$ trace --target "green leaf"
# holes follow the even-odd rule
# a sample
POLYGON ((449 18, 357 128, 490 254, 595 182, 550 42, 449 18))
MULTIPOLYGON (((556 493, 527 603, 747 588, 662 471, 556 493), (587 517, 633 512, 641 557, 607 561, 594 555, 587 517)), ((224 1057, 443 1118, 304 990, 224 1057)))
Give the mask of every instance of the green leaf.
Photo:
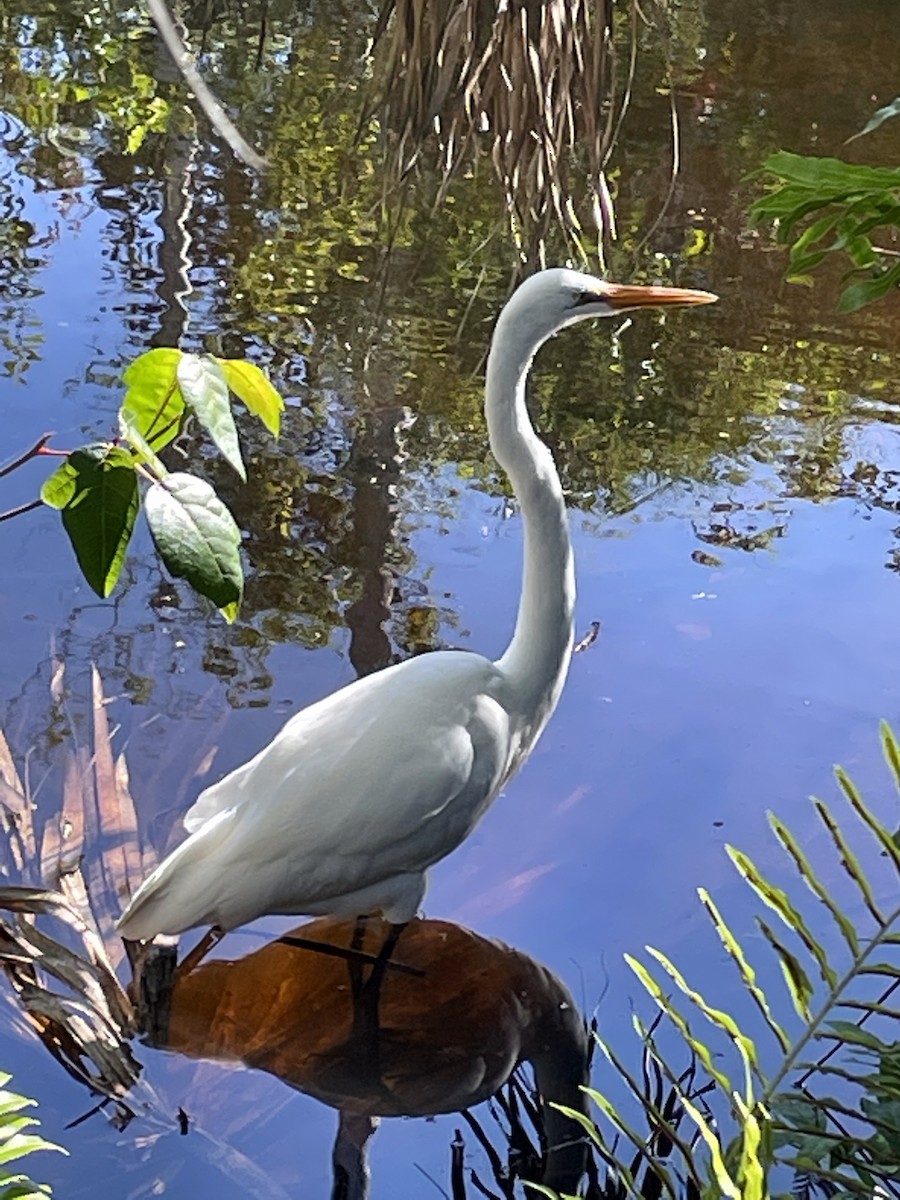
MULTIPOLYGON (((865 804, 858 790, 842 768, 838 767, 834 773, 846 797, 856 813, 878 841, 884 853, 891 861, 895 869, 900 873, 900 852, 893 837, 865 804)), ((882 730, 883 741, 885 752, 890 760, 891 745, 884 737, 884 731, 882 730)))
MULTIPOLYGON (((693 1034, 688 1023, 682 1014, 673 1005, 657 981, 640 961, 628 954, 624 954, 625 960, 663 1013, 669 1018, 696 1055, 709 1075, 718 1085, 726 1096, 730 1097, 733 1090, 731 1081, 714 1063, 713 1056, 708 1047, 693 1034)), ((651 953, 653 948, 646 947, 651 953)))
POLYGON ((900 96, 889 104, 877 110, 861 130, 847 139, 846 144, 872 132, 887 120, 900 115, 900 96))
POLYGON ((243 577, 239 550, 240 532, 231 514, 208 483, 192 475, 180 472, 171 474, 150 488, 145 499, 145 508, 156 547, 165 564, 174 575, 185 578, 199 592, 223 609, 240 604, 243 587, 243 577))
POLYGON ((16 1133, 7 1139, 0 1141, 0 1166, 36 1152, 50 1150, 57 1150, 64 1153, 68 1153, 60 1147, 48 1142, 38 1135, 16 1133))
POLYGON ((757 915, 756 921, 759 928, 779 959, 779 963, 795 1009, 799 1017, 809 1025, 812 1019, 810 1003, 813 996, 813 986, 797 957, 788 950, 765 921, 757 915))
POLYGON ((133 448, 136 462, 149 467, 158 478, 164 478, 168 473, 164 465, 156 455, 151 445, 144 437, 135 423, 136 419, 134 414, 127 414, 121 408, 118 417, 121 438, 129 443, 133 448))
POLYGON ((768 819, 771 827, 782 846, 793 861, 805 884, 829 911, 845 940, 851 953, 855 958, 859 951, 859 942, 853 925, 834 900, 830 892, 819 880, 805 854, 794 836, 786 825, 774 813, 768 813, 768 819))
MULTIPOLYGON (((840 827, 825 804, 817 798, 813 797, 813 803, 820 818, 826 826, 839 853, 842 865, 849 876, 856 883, 871 914, 880 926, 885 926, 885 918, 877 906, 871 886, 857 858, 853 852, 840 827)), ((837 774, 842 786, 850 782, 839 768, 837 774)))
POLYGON ((666 956, 654 948, 649 946, 645 949, 660 964, 676 985, 698 1008, 710 1023, 722 1030, 732 1041, 738 1050, 744 1063, 748 1090, 750 1086, 750 1069, 758 1070, 756 1050, 752 1040, 744 1034, 730 1014, 709 1004, 699 992, 688 984, 684 976, 666 956))
POLYGON ((834 1020, 827 1023, 830 1030, 835 1031, 825 1036, 836 1036, 839 1041, 859 1046, 880 1054, 885 1048, 885 1044, 878 1038, 854 1023, 841 1020, 834 1020))
POLYGON ((773 174, 785 182, 816 191, 821 196, 855 195, 864 192, 880 192, 900 188, 900 169, 853 165, 836 158, 799 155, 784 151, 779 151, 767 158, 763 164, 763 171, 773 174))
POLYGON ((884 296, 900 283, 900 263, 872 279, 864 280, 847 287, 842 294, 838 307, 840 312, 848 313, 857 311, 866 305, 884 296))
POLYGON ((747 959, 742 947, 722 917, 717 907, 706 889, 699 887, 698 892, 700 900, 707 912, 725 949, 737 966, 743 981, 773 1034, 783 1052, 788 1050, 790 1042, 785 1032, 772 1013, 765 993, 756 981, 756 973, 747 959))
POLYGON ((727 854, 745 880, 765 904, 778 914, 785 925, 796 933, 817 963, 823 980, 830 988, 837 984, 837 974, 829 965, 825 951, 809 929, 803 917, 783 890, 770 883, 759 871, 749 856, 729 845, 726 849, 727 854))
POLYGON ((880 732, 884 756, 890 767, 893 775, 896 787, 900 790, 900 747, 892 730, 887 721, 882 720, 880 724, 880 732))
MULTIPOLYGON (((73 497, 77 489, 78 469, 72 464, 70 455, 44 483, 40 491, 40 499, 49 506, 61 510, 73 497)), ((102 457, 109 447, 109 443, 93 443, 83 447, 78 451, 94 456, 102 457)))
POLYGON ((104 599, 112 591, 120 573, 139 507, 139 498, 134 461, 128 451, 120 447, 92 445, 72 452, 64 465, 47 480, 42 491, 42 500, 62 510, 63 524, 85 578, 95 592, 104 599))
POLYGON ((155 452, 172 442, 179 432, 185 409, 184 400, 179 389, 177 371, 183 353, 177 349, 157 348, 140 355, 124 372, 123 377, 127 390, 120 412, 120 423, 127 426, 155 452))
POLYGON ((249 411, 258 416, 269 431, 277 438, 280 432, 281 415, 284 409, 284 401, 260 367, 245 360, 215 359, 224 373, 229 388, 245 405, 249 411))
POLYGON ((210 434, 220 451, 246 483, 246 476, 230 402, 228 385, 224 372, 216 360, 210 357, 183 354, 178 365, 177 378, 184 399, 210 434))

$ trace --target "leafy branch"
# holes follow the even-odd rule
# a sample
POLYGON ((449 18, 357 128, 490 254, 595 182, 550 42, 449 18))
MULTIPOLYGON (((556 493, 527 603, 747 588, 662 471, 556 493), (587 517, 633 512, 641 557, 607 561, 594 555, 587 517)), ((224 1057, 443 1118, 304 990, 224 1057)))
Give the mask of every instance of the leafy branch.
POLYGON ((103 599, 113 591, 120 574, 142 501, 156 549, 167 568, 217 605, 229 622, 237 616, 243 591, 239 530, 231 514, 209 483, 187 472, 169 472, 157 455, 180 434, 193 415, 243 481, 247 479, 230 400, 231 392, 277 437, 284 404, 264 373, 252 363, 190 354, 174 349, 157 348, 142 355, 123 373, 126 393, 118 415, 120 437, 112 441, 91 443, 68 452, 47 447, 51 434, 45 434, 30 448, 0 470, 0 478, 37 456, 54 455, 66 459, 42 486, 40 499, 0 514, 1 521, 45 504, 60 511, 62 522, 87 583, 103 599))
POLYGON ((40 1123, 36 1118, 22 1115, 24 1109, 34 1106, 35 1101, 7 1090, 6 1086, 12 1077, 7 1073, 0 1071, 0 1190, 3 1199, 17 1197, 23 1200, 41 1200, 50 1195, 50 1187, 33 1182, 26 1174, 18 1172, 10 1173, 8 1167, 24 1157, 38 1151, 55 1150, 67 1154, 63 1148, 47 1141, 31 1129, 40 1123))
MULTIPOLYGON (((900 1155, 900 1041, 890 1037, 900 1016, 895 994, 900 988, 900 906, 895 899, 900 881, 900 834, 891 833, 873 814, 845 772, 837 768, 836 777, 845 803, 870 839, 889 878, 876 888, 840 821, 822 800, 813 799, 814 810, 840 867, 857 894, 856 919, 841 906, 820 870, 815 869, 796 836, 775 815, 768 818, 775 836, 831 930, 819 936, 803 904, 766 878, 746 853, 727 847, 732 864, 769 913, 755 916, 757 930, 780 970, 785 993, 763 985, 757 967, 707 891, 699 889, 701 903, 758 1016, 756 1031, 697 990, 665 954, 648 946, 649 965, 630 955, 625 958, 658 1010, 656 1023, 648 1028, 638 1015, 633 1020, 648 1060, 674 1091, 665 1109, 648 1105, 645 1091, 615 1051, 599 1037, 598 1043, 616 1075, 650 1122, 651 1136, 642 1133, 604 1091, 590 1089, 603 1121, 636 1155, 627 1160, 610 1147, 594 1122, 583 1118, 588 1133, 616 1175, 619 1196, 746 1200, 769 1200, 773 1172, 779 1167, 793 1170, 794 1195, 840 1197, 900 1196, 896 1173, 900 1155), (656 1025, 660 1019, 696 1069, 700 1082, 673 1067, 656 1025), (773 1040, 776 1058, 758 1048, 759 1031, 773 1040)), ((887 725, 881 726, 884 754, 900 791, 900 748, 887 725)))
MULTIPOLYGON (((895 237, 900 224, 900 169, 853 165, 836 158, 808 156, 779 151, 766 159, 759 174, 773 185, 751 208, 750 218, 754 223, 775 222, 777 242, 791 246, 787 277, 790 282, 812 285, 811 273, 830 255, 837 253, 850 259, 851 266, 842 278, 847 285, 840 296, 839 311, 850 313, 886 295, 900 284, 900 249, 883 244, 886 239, 895 237)), ((864 128, 849 141, 871 132, 887 120, 900 114, 900 98, 876 112, 864 128)))

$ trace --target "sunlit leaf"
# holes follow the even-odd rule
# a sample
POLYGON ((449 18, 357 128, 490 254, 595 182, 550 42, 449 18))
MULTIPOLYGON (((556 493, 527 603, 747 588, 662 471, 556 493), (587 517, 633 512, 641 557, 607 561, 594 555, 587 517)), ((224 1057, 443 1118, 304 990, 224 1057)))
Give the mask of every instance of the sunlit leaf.
POLYGON ((183 354, 178 365, 177 373, 178 383, 185 401, 192 409, 203 426, 210 434, 222 454, 238 473, 242 480, 246 481, 246 473, 242 458, 229 397, 229 390, 225 375, 217 360, 211 357, 183 354))
POLYGON ((624 958, 661 1010, 673 1023, 702 1063, 711 1078, 715 1079, 726 1095, 730 1097, 732 1090, 730 1079, 715 1065, 710 1049, 693 1034, 688 1023, 682 1014, 672 1004, 657 981, 643 965, 631 955, 626 954, 624 958))
POLYGON ((284 409, 284 401, 262 370, 256 365, 245 360, 215 359, 224 373, 229 388, 245 405, 249 410, 257 416, 274 436, 278 438, 280 431, 281 415, 284 409))
POLYGON ((892 771, 896 787, 900 790, 900 747, 890 726, 885 720, 880 723, 880 734, 884 756, 892 771))
POLYGON ((150 468, 157 478, 164 478, 168 473, 167 469, 155 453, 150 443, 145 439, 138 426, 139 418, 133 413, 126 413, 121 408, 118 415, 118 420, 121 438, 129 444, 135 453, 135 458, 142 466, 150 468))
POLYGON ((756 922, 767 941, 777 955, 782 972, 796 1011, 803 1021, 809 1022, 812 1016, 810 1006, 810 1002, 813 996, 813 988, 808 976, 797 958, 780 940, 768 924, 757 915, 756 922))
POLYGON ((777 913, 786 926, 796 933, 816 961, 823 980, 830 988, 837 983, 837 974, 830 966, 824 949, 813 935, 802 915, 784 891, 770 883, 759 871, 749 856, 729 845, 726 851, 739 872, 765 904, 777 913))
POLYGON ((665 955, 652 947, 647 947, 647 951, 663 968, 677 986, 695 1005, 712 1024, 725 1032, 739 1050, 747 1071, 747 1079, 749 1088, 749 1070, 758 1068, 756 1050, 752 1040, 743 1033, 736 1022, 728 1013, 709 1004, 697 990, 689 985, 683 975, 665 955))
POLYGON ((94 445, 71 452, 65 464, 43 485, 42 500, 61 509, 63 523, 85 578, 95 592, 104 599, 113 589, 120 573, 139 507, 139 496, 133 458, 124 448, 94 445))
POLYGON ((120 421, 146 442, 153 451, 158 451, 171 442, 179 432, 185 407, 178 383, 177 373, 182 354, 180 350, 159 347, 140 355, 124 372, 123 379, 127 389, 120 413, 120 421))
POLYGON ((778 151, 767 158, 763 164, 763 171, 774 175, 787 183, 800 185, 825 196, 851 195, 863 192, 879 192, 892 189, 900 189, 900 169, 876 167, 850 164, 836 158, 794 154, 786 151, 778 151))
MULTIPOLYGON (((853 809, 878 841, 884 853, 891 861, 895 869, 900 873, 900 851, 892 835, 884 828, 864 802, 858 790, 841 767, 837 767, 835 773, 837 780, 853 809)), ((891 742, 882 735, 886 755, 890 762, 891 742)))
POLYGON ((240 532, 231 514, 209 484, 187 473, 173 473, 147 491, 145 507, 152 534, 160 556, 173 574, 184 578, 199 592, 223 609, 240 602, 243 588, 243 577, 239 550, 240 532))
POLYGON ((832 916, 845 940, 851 953, 856 956, 860 947, 853 924, 836 903, 828 889, 823 885, 814 871, 808 859, 794 836, 788 828, 775 814, 768 813, 769 822, 776 836, 796 866, 804 883, 827 908, 832 916))
POLYGON ((711 920, 724 947, 737 966, 744 983, 783 1051, 788 1049, 790 1042, 785 1032, 772 1014, 767 997, 756 981, 756 973, 747 958, 742 947, 728 926, 706 889, 698 888, 698 895, 711 920))
POLYGON ((813 803, 820 818, 826 826, 839 853, 842 866, 858 887, 869 910, 879 925, 884 926, 885 922, 883 915, 877 906, 871 886, 856 856, 849 845, 843 832, 826 805, 817 798, 813 798, 813 803))

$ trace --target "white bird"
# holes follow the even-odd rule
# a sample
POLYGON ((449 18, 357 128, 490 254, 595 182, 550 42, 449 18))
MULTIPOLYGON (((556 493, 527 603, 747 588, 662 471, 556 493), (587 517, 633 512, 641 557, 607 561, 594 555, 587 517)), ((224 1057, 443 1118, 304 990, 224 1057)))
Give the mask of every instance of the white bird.
POLYGON ((357 681, 295 714, 262 752, 201 794, 183 820, 189 835, 141 884, 118 923, 122 937, 141 940, 211 924, 227 931, 265 914, 357 916, 377 911, 398 926, 416 915, 425 892, 427 869, 460 845, 534 746, 558 702, 568 669, 573 640, 574 570, 562 487, 550 452, 535 433, 526 409, 525 382, 534 354, 547 339, 571 323, 637 308, 708 303, 717 297, 702 291, 611 284, 567 269, 549 269, 532 276, 517 289, 497 320, 487 365, 485 407, 491 451, 510 479, 524 524, 524 573, 515 631, 508 648, 496 662, 466 651, 441 651, 414 658, 357 681))

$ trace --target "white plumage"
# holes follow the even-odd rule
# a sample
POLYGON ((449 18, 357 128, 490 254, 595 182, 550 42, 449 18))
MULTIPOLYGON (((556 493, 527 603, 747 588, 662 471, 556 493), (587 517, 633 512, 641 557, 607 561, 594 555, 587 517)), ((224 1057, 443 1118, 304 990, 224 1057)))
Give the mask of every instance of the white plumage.
POLYGON ((485 405, 492 451, 510 479, 521 509, 525 531, 524 577, 515 633, 508 649, 497 663, 467 652, 449 651, 423 655, 358 681, 297 713, 256 757, 204 791, 183 819, 189 836, 140 886, 118 924, 124 938, 145 939, 212 923, 228 930, 267 913, 353 916, 378 911, 397 924, 414 917, 424 895, 427 868, 448 854, 468 835, 494 797, 531 750, 557 703, 567 671, 572 642, 574 575, 562 490, 550 453, 534 433, 525 406, 525 379, 536 349, 554 332, 576 321, 645 306, 704 303, 716 298, 706 292, 613 285, 569 270, 555 269, 535 275, 518 288, 498 319, 488 362, 485 405))

